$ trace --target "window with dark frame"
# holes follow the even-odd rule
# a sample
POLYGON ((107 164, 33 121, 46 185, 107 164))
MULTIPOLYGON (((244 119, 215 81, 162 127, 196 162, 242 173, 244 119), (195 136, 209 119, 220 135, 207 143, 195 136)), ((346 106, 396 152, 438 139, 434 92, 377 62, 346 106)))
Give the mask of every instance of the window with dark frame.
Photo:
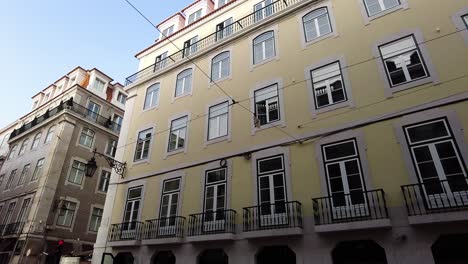
POLYGON ((5 189, 6 190, 10 189, 13 185, 14 178, 16 177, 17 171, 16 169, 12 171, 11 172, 6 184, 5 189))
POLYGON ((314 69, 310 71, 311 76, 311 80, 313 88, 313 92, 315 104, 315 108, 318 109, 322 108, 342 102, 346 101, 348 100, 341 70, 340 62, 337 61, 330 64, 314 69))
POLYGON ((179 202, 180 194, 180 190, 181 178, 176 178, 163 181, 163 187, 161 195, 160 210, 159 214, 160 222, 160 227, 170 226, 174 226, 176 222, 177 211, 179 202))
POLYGON ((331 205, 334 209, 333 217, 338 218, 367 215, 367 210, 361 210, 363 204, 366 204, 366 198, 364 194, 365 190, 365 183, 363 178, 360 158, 356 139, 353 138, 337 142, 330 143, 322 146, 322 153, 324 164, 323 163, 327 179, 328 192, 331 197, 331 205))
POLYGON ((167 64, 167 57, 168 53, 167 51, 156 57, 155 62, 155 67, 154 71, 165 68, 165 67, 167 64))
POLYGON ((18 186, 23 185, 25 182, 30 170, 30 164, 28 164, 24 166, 19 179, 17 185, 18 186))
POLYGON ((409 151, 412 157, 413 165, 416 173, 424 191, 429 208, 434 209, 450 204, 456 204, 450 202, 451 197, 460 196, 460 199, 464 199, 468 202, 468 179, 465 162, 462 157, 447 118, 442 118, 409 125, 403 127, 409 151))
POLYGON ((32 175, 31 180, 32 181, 39 179, 42 175, 42 171, 44 162, 44 158, 42 158, 37 161, 35 169, 33 173, 33 177, 32 175))
POLYGON ((93 207, 92 210, 91 218, 90 220, 89 231, 96 232, 97 232, 101 224, 103 213, 103 209, 95 207, 93 207))
POLYGON ((139 186, 128 189, 126 205, 125 207, 123 221, 125 224, 123 228, 123 229, 128 230, 135 230, 136 226, 136 221, 138 220, 140 207, 141 203, 142 193, 142 186, 139 186))
POLYGON ((112 157, 115 157, 116 152, 117 148, 117 141, 113 139, 109 139, 107 145, 106 149, 105 154, 112 157))
POLYGON ((197 52, 198 48, 198 36, 196 36, 184 42, 184 48, 183 57, 189 56, 190 55, 196 52, 197 52))
POLYGON ((206 222, 224 220, 225 218, 226 201, 227 181, 227 168, 219 168, 211 170, 205 172, 205 185, 204 206, 205 220, 206 222))
POLYGON ((56 224, 56 225, 61 226, 67 227, 71 227, 72 225, 77 205, 76 203, 68 201, 63 200, 62 203, 61 208, 60 206, 56 224))
POLYGON ((109 171, 103 170, 102 170, 100 178, 98 187, 98 191, 103 192, 107 192, 110 180, 111 174, 109 171))
POLYGON ((420 50, 414 36, 410 34, 410 36, 405 37, 380 46, 379 49, 391 87, 394 87, 424 78, 429 77, 429 74, 420 50))
POLYGON ((18 223, 22 223, 26 222, 27 218, 27 215, 31 199, 32 198, 28 198, 24 199, 20 210, 18 214, 17 221, 18 223))
MULTIPOLYGON (((273 215, 284 214, 286 211, 287 194, 286 189, 284 156, 282 155, 258 159, 257 162, 257 174, 258 198, 260 209, 260 215, 273 215)), ((281 220, 280 222, 272 221, 271 224, 279 224, 283 221, 279 218, 275 218, 281 220)))
POLYGON ((216 41, 217 41, 221 40, 230 35, 233 33, 233 18, 230 18, 216 25, 216 41))
POLYGON ((71 166, 70 174, 68 178, 68 182, 79 185, 81 185, 83 181, 84 175, 85 177, 86 164, 78 161, 76 160, 75 159, 72 163, 72 168, 71 166))
POLYGON ((260 126, 275 122, 281 120, 280 114, 279 97, 278 84, 274 84, 269 86, 255 91, 254 96, 255 114, 256 118, 255 122, 260 126))

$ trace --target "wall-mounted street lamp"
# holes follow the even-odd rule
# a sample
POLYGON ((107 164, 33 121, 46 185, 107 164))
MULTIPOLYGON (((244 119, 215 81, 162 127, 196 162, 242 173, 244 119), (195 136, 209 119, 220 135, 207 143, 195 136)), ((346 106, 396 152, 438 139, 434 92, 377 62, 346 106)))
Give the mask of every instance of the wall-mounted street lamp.
POLYGON ((126 162, 123 163, 109 157, 108 156, 98 152, 97 152, 95 148, 93 152, 93 157, 87 162, 86 167, 85 175, 88 177, 92 177, 94 175, 97 168, 95 157, 97 155, 104 158, 108 163, 110 167, 114 169, 116 173, 123 177, 124 172, 126 167, 126 162))

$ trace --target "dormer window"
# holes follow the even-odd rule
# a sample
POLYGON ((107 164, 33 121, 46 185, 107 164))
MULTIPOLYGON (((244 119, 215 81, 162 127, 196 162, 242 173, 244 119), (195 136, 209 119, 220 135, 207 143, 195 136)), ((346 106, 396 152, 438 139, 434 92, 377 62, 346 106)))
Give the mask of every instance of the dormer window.
POLYGON ((37 107, 39 103, 39 101, 34 101, 33 105, 33 109, 37 108, 37 107))
POLYGON ((168 37, 173 34, 174 30, 174 25, 171 26, 162 31, 162 38, 164 38, 168 37))
POLYGON ((127 96, 124 94, 120 92, 119 91, 117 98, 117 102, 118 100, 121 104, 125 104, 127 96))
POLYGON ((94 83, 94 89, 100 92, 103 92, 104 90, 105 82, 97 78, 96 79, 94 83))
POLYGON ((225 5, 228 1, 229 0, 218 0, 217 3, 217 8, 219 8, 225 5))
POLYGON ((44 102, 45 103, 49 100, 50 96, 50 93, 48 93, 45 95, 44 102))
POLYGON ((71 77, 70 83, 70 87, 74 85, 76 81, 76 76, 72 78, 71 77))
POLYGON ((189 25, 201 18, 202 13, 202 9, 199 9, 199 10, 189 15, 188 24, 189 25))

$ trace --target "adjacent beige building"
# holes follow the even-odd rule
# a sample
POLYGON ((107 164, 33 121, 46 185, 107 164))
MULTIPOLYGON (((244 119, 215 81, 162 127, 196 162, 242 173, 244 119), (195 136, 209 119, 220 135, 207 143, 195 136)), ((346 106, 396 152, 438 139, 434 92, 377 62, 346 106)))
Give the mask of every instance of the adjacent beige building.
MULTIPOLYGON (((159 24, 158 29, 163 33, 154 44, 135 55, 140 62, 139 71, 128 78, 125 89, 129 94, 116 158, 129 164, 124 177, 112 175, 93 257, 93 263, 174 263, 195 264, 218 263, 334 263, 468 263, 468 180, 467 176, 468 104, 468 1, 404 0, 242 0, 221 1, 199 0, 159 24)), ((141 10, 147 15, 153 10, 141 10)))
POLYGON ((107 161, 97 158, 99 168, 93 177, 85 177, 86 162, 93 156, 94 149, 111 157, 114 156, 123 118, 125 101, 127 95, 120 83, 113 83, 113 79, 97 69, 87 70, 77 67, 43 90, 32 97, 32 108, 30 112, 16 121, 13 127, 9 127, 5 140, 9 149, 5 157, 5 161, 0 171, 0 263, 53 263, 58 240, 64 240, 63 254, 87 254, 91 252, 102 217, 104 203, 111 171, 107 161))

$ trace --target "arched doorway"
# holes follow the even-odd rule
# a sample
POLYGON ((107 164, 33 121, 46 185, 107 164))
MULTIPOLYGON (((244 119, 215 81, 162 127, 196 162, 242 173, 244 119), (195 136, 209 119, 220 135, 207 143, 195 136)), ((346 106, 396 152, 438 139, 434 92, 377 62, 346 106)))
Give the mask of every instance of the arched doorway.
POLYGON ((114 259, 113 264, 133 264, 134 262, 134 258, 132 254, 133 253, 127 252, 119 252, 114 259))
POLYGON ((341 242, 333 249, 332 254, 333 264, 387 264, 386 254, 384 249, 379 245, 375 242, 371 240, 360 240, 356 241, 347 241, 341 242))
POLYGON ((431 247, 431 249, 435 263, 436 264, 464 264, 468 263, 468 234, 453 234, 451 235, 443 235, 439 237, 436 241, 431 247))
POLYGON ((288 246, 269 246, 262 248, 256 255, 256 264, 269 264, 273 263, 290 264, 296 264, 296 256, 295 252, 291 250, 288 246))
POLYGON ((207 249, 202 252, 198 257, 198 264, 228 264, 228 255, 225 253, 223 249, 207 249))
POLYGON ((175 264, 176 262, 176 258, 172 251, 160 251, 153 257, 152 264, 175 264))

